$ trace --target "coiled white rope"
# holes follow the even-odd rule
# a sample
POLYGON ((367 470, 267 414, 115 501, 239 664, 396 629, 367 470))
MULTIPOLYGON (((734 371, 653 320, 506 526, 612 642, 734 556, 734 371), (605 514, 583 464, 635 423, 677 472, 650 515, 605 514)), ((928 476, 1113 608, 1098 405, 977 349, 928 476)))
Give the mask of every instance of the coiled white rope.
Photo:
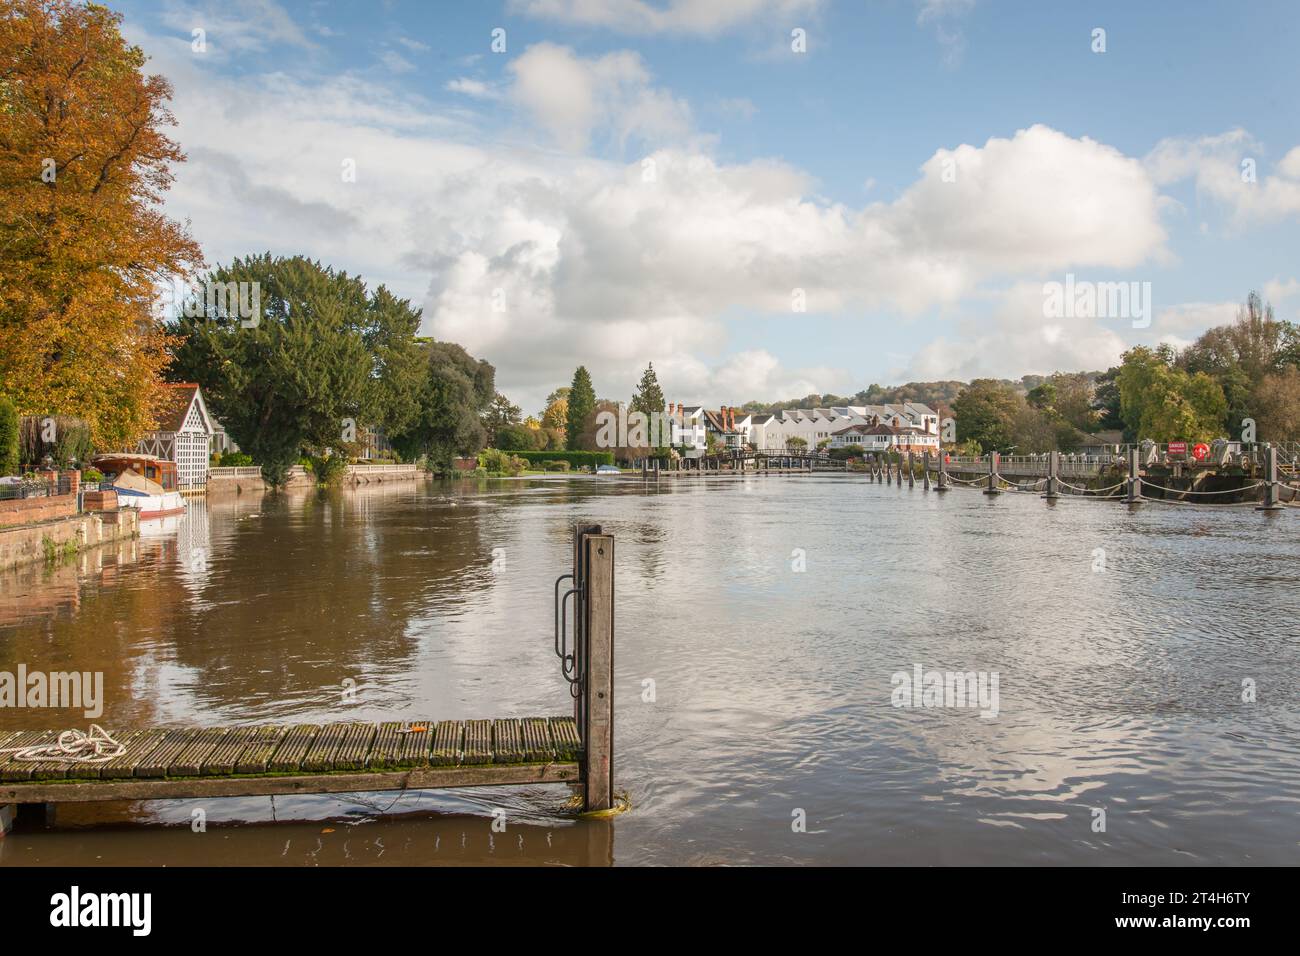
POLYGON ((20 747, 0 749, 0 753, 12 753, 14 761, 32 761, 36 762, 53 760, 77 763, 102 763, 122 756, 127 749, 97 724, 91 724, 88 734, 75 729, 63 731, 54 742, 36 744, 20 747))

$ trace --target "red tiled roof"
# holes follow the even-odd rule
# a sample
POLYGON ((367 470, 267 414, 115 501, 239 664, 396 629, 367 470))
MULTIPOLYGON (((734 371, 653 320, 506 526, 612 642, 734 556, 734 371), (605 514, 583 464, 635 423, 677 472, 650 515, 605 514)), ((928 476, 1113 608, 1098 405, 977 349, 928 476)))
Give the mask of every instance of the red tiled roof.
POLYGON ((184 423, 185 417, 199 388, 198 384, 189 383, 164 384, 164 393, 157 412, 157 432, 175 432, 180 430, 184 423))

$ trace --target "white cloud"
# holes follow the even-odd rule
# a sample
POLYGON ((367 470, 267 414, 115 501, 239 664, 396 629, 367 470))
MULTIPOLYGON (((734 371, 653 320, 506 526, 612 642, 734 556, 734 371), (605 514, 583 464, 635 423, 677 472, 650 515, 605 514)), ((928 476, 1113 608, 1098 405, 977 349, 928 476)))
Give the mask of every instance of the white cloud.
POLYGON ((509 8, 512 12, 575 25, 594 26, 631 34, 655 34, 659 33, 713 35, 727 31, 749 22, 766 21, 774 25, 782 24, 792 16, 814 12, 822 5, 821 0, 670 0, 667 4, 657 5, 641 0, 511 0, 509 8))
POLYGON ((501 94, 494 88, 484 82, 470 78, 462 77, 447 82, 444 87, 448 91, 458 93, 479 99, 499 99, 501 94))
POLYGON ((545 42, 531 46, 508 66, 514 80, 509 94, 562 147, 576 152, 585 149, 594 132, 607 131, 621 146, 633 137, 650 142, 681 140, 689 134, 691 126, 689 106, 663 89, 652 87, 649 73, 637 53, 621 50, 593 59, 580 58, 571 49, 545 42))
POLYGON ((999 299, 991 313, 960 323, 960 337, 939 337, 921 349, 898 375, 905 380, 964 379, 979 377, 1017 378, 1030 373, 1045 374, 1060 370, 1069 371, 1105 369, 1117 363, 1122 352, 1128 347, 1118 332, 1095 321, 1083 319, 1045 319, 1042 282, 1018 282, 999 293, 999 299))
POLYGON ((966 43, 965 36, 960 26, 960 19, 974 7, 976 0, 915 0, 918 10, 917 23, 921 26, 932 26, 943 53, 944 64, 952 68, 959 65, 964 54, 966 43))
POLYGON ((1240 128, 1221 134, 1197 138, 1168 138, 1160 141, 1144 161, 1157 185, 1169 185, 1189 179, 1194 183, 1197 193, 1225 207, 1236 229, 1255 222, 1270 223, 1300 216, 1300 146, 1294 147, 1267 172, 1264 145, 1240 128))
POLYGON ((379 58, 380 62, 391 71, 398 74, 413 72, 416 68, 415 64, 395 51, 387 50, 380 53, 379 58))
MULTIPOLYGON (((822 315, 857 316, 954 309, 991 286, 1079 266, 1128 269, 1164 251, 1155 190, 1143 165, 1109 147, 1038 126, 1012 136, 935 152, 898 200, 854 206, 824 201, 804 172, 779 162, 723 163, 689 141, 649 153, 650 162, 614 163, 498 139, 417 97, 352 73, 309 82, 274 73, 238 77, 210 70, 176 41, 134 37, 159 59, 159 69, 175 81, 179 139, 190 154, 167 205, 172 215, 189 218, 211 262, 260 251, 310 255, 391 287, 425 307, 425 332, 456 341, 497 365, 502 390, 532 409, 581 362, 592 369, 601 396, 626 399, 648 359, 675 400, 728 401, 856 387, 851 375, 834 369, 781 367, 780 357, 730 337, 722 319, 757 314, 788 317, 791 335, 822 335, 822 315), (791 311, 793 289, 805 289, 809 316, 791 311), (342 181, 342 160, 356 160, 357 182, 342 181), (494 291, 501 290, 504 312, 493 309, 494 291), (944 181, 950 159, 957 180, 944 181)), ((681 131, 685 111, 664 91, 655 91, 639 59, 626 53, 585 60, 562 47, 526 50, 512 91, 541 121, 571 145, 605 129, 622 136, 629 120, 609 103, 631 104, 634 128, 681 131), (534 85, 541 74, 561 83, 565 97, 534 85)), ((1118 347, 1113 332, 1036 328, 1007 313, 992 330, 928 349, 916 364, 959 366, 981 343, 1012 366, 1092 367, 1118 347), (1008 350, 1002 334, 1017 334, 1022 344, 1008 350)))
POLYGON ((209 50, 218 57, 226 53, 263 52, 278 44, 285 44, 307 50, 315 50, 317 45, 309 39, 297 20, 274 0, 201 0, 191 3, 180 0, 167 0, 161 15, 162 22, 182 33, 188 46, 192 29, 204 29, 209 50))

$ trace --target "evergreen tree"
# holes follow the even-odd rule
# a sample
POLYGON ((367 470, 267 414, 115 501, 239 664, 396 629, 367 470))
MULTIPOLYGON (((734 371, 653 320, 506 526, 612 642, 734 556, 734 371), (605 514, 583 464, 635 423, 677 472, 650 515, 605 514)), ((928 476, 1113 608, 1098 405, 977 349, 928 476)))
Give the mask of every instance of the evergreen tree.
POLYGON ((571 450, 580 450, 582 436, 587 427, 589 418, 593 416, 595 411, 596 399, 591 377, 585 367, 579 366, 575 371, 567 402, 566 439, 566 447, 571 450))
POLYGON ((668 436, 657 435, 654 431, 657 413, 661 415, 665 408, 665 400, 654 371, 652 363, 648 363, 631 402, 630 410, 643 413, 646 417, 647 436, 653 445, 659 439, 665 446, 668 442, 668 436))

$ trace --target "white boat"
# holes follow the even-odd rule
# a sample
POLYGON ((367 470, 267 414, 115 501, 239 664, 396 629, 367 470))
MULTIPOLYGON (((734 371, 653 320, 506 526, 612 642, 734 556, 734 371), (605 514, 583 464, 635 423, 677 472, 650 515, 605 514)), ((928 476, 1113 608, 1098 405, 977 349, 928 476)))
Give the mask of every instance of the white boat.
POLYGON ((146 455, 112 454, 95 457, 92 464, 110 477, 113 489, 117 493, 119 507, 138 508, 142 520, 184 514, 186 510, 185 498, 176 489, 176 471, 174 462, 146 455))

